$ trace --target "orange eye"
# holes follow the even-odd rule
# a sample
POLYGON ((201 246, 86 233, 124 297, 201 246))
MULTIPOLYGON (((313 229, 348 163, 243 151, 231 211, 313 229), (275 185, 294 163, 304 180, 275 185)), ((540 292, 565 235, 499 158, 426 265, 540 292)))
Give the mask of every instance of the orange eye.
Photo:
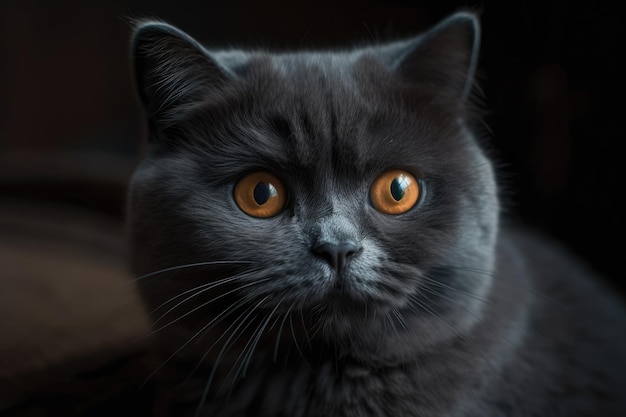
POLYGON ((286 190, 282 182, 275 176, 266 172, 255 172, 247 175, 237 182, 234 189, 234 197, 237 204, 242 211, 251 216, 261 218, 266 218, 274 216, 282 210, 286 201, 286 190))
POLYGON ((420 188, 418 180, 413 175, 406 171, 402 170, 391 170, 385 172, 378 177, 373 183, 370 190, 370 199, 374 207, 379 211, 388 214, 400 214, 408 211, 417 203, 420 193, 420 188))

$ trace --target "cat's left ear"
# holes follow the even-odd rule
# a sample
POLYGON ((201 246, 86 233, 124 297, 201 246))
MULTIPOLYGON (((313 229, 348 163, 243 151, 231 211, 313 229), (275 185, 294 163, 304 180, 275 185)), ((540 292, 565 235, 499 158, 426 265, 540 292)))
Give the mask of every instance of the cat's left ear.
POLYGON ((451 93, 465 100, 470 94, 472 87, 477 64, 480 41, 480 24, 477 16, 473 13, 461 12, 450 16, 425 33, 413 39, 403 42, 392 44, 386 52, 391 59, 392 70, 410 83, 428 84, 451 93))

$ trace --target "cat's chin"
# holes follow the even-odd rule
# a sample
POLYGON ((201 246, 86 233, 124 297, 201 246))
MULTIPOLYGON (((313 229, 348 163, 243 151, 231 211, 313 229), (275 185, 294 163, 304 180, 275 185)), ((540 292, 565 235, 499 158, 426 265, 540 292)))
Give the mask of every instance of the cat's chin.
POLYGON ((391 309, 395 308, 403 302, 403 297, 399 297, 393 298, 385 294, 368 292, 358 289, 348 287, 330 286, 307 297, 299 307, 304 310, 308 310, 314 312, 322 312, 336 316, 346 317, 350 319, 356 319, 363 318, 375 313, 384 313, 391 309))
POLYGON ((311 327, 323 329, 321 333, 327 341, 335 342, 344 338, 352 339, 358 334, 368 333, 372 332, 376 333, 380 331, 379 321, 390 314, 394 307, 388 300, 366 294, 350 292, 343 288, 329 288, 316 300, 312 298, 300 308, 306 318, 307 317, 311 327))

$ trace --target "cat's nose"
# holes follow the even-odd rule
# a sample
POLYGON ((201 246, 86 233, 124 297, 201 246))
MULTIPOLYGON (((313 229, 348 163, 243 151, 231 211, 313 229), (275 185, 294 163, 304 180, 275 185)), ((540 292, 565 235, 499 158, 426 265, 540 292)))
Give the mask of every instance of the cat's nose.
POLYGON ((313 246, 313 251, 319 256, 326 259, 334 270, 338 273, 342 273, 353 255, 361 249, 357 242, 350 240, 337 243, 332 243, 321 241, 313 246))

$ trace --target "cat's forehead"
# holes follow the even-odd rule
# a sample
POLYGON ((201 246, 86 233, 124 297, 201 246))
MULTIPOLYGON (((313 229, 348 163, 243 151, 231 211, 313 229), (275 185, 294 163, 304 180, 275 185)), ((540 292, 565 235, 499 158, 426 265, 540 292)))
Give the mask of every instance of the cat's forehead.
POLYGON ((239 65, 245 81, 234 100, 235 104, 227 115, 221 112, 216 124, 227 125, 226 134, 212 150, 218 152, 221 158, 233 157, 243 169, 268 166, 317 177, 327 177, 329 172, 358 178, 371 173, 395 167, 424 166, 424 161, 446 147, 441 145, 452 135, 449 131, 455 120, 444 120, 427 105, 424 109, 412 108, 394 88, 391 73, 387 71, 367 54, 310 52, 287 54, 252 54, 232 51, 219 57, 233 68, 239 65))
POLYGON ((330 165, 339 165, 364 169, 373 161, 380 162, 385 156, 385 152, 376 152, 381 138, 378 124, 384 119, 400 119, 389 109, 384 109, 370 97, 365 97, 364 87, 355 75, 354 62, 351 57, 344 57, 337 54, 308 53, 304 54, 282 55, 272 58, 269 86, 259 101, 262 123, 269 124, 275 129, 279 123, 277 135, 269 135, 291 154, 291 163, 298 161, 301 166, 317 165, 321 170, 330 165))
POLYGON ((266 94, 270 99, 264 105, 272 114, 287 119, 293 129, 289 137, 281 137, 289 148, 297 147, 295 154, 301 157, 304 163, 328 161, 367 170, 374 166, 409 165, 414 163, 419 153, 428 151, 436 139, 439 147, 455 133, 456 120, 435 104, 431 95, 418 92, 408 97, 397 84, 391 72, 369 54, 352 52, 340 53, 312 53, 277 55, 271 59, 271 82, 266 94))
MULTIPOLYGON (((383 70, 384 66, 381 61, 374 58, 371 50, 366 49, 339 51, 304 51, 279 53, 273 52, 234 50, 216 52, 212 53, 222 65, 236 74, 235 78, 241 78, 247 81, 244 85, 249 86, 264 84, 267 88, 264 93, 280 93, 283 101, 297 97, 312 101, 322 95, 334 94, 351 92, 355 95, 363 91, 363 73, 376 74, 380 78, 390 78, 392 72, 383 70)), ((370 78, 367 87, 372 87, 372 78, 370 78)))

